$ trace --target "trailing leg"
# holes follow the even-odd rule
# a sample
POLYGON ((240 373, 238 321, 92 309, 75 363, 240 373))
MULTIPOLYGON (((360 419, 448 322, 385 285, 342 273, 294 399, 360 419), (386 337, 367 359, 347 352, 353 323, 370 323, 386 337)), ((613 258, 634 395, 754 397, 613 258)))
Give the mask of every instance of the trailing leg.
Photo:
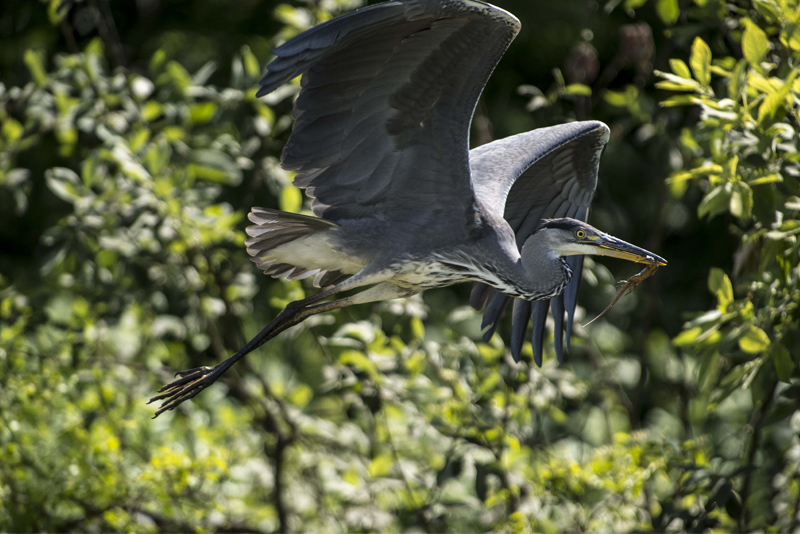
POLYGON ((350 297, 315 305, 315 303, 335 293, 354 287, 349 280, 303 300, 292 302, 266 327, 242 348, 229 358, 212 367, 202 367, 191 369, 177 373, 178 379, 166 385, 159 390, 160 394, 152 397, 148 403, 164 401, 153 417, 155 418, 165 411, 172 410, 185 401, 191 399, 222 376, 226 371, 240 359, 288 328, 301 322, 311 315, 336 309, 354 304, 385 300, 409 295, 414 293, 387 283, 381 283, 350 297))

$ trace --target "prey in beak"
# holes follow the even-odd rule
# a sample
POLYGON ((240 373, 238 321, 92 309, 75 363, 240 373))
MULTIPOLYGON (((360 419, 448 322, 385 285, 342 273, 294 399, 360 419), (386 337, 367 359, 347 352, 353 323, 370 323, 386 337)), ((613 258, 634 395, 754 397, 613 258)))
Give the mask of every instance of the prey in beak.
POLYGON ((559 256, 582 255, 597 255, 618 258, 637 263, 645 264, 645 268, 634 276, 617 284, 623 286, 610 304, 597 316, 583 326, 587 326, 603 315, 625 294, 630 292, 643 281, 653 275, 658 268, 667 265, 667 260, 653 253, 605 233, 581 221, 570 219, 546 221, 543 227, 558 231, 552 236, 553 248, 559 256))

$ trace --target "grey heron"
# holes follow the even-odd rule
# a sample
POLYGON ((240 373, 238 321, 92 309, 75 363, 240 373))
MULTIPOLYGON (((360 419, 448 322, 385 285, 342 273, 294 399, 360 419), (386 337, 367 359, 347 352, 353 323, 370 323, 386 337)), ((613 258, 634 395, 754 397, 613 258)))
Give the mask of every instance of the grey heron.
POLYGON ((263 208, 252 208, 246 249, 258 267, 271 276, 295 280, 314 276, 319 293, 289 304, 275 319, 233 356, 213 367, 202 367, 178 373, 178 379, 163 387, 151 401, 164 401, 155 415, 171 410, 212 384, 234 363, 276 335, 312 315, 351 305, 410 296, 426 289, 473 281, 472 306, 485 307, 483 325, 490 338, 504 309, 513 301, 510 352, 518 362, 527 327, 532 319, 534 360, 541 365, 545 317, 550 307, 555 320, 555 351, 562 360, 564 328, 568 345, 584 254, 604 255, 652 265, 666 265, 661 257, 602 232, 585 223, 596 185, 599 157, 610 135, 607 126, 597 121, 575 122, 522 133, 469 150, 469 131, 473 110, 489 76, 519 30, 519 21, 508 12, 477 0, 394 0, 367 7, 316 26, 276 48, 257 95, 264 96, 301 74, 301 88, 293 107, 294 126, 283 152, 282 167, 296 173, 294 181, 312 200, 313 217, 263 208), (355 288, 362 291, 334 300, 324 299, 355 288))

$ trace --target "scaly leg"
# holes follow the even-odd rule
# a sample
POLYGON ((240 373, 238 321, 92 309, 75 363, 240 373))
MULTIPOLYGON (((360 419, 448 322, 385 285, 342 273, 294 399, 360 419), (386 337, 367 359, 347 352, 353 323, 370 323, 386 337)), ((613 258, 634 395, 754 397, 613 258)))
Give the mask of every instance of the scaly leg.
POLYGON ((349 297, 315 305, 315 303, 333 294, 354 287, 340 287, 348 285, 347 281, 305 299, 291 303, 265 328, 231 357, 212 367, 200 367, 177 373, 178 379, 166 385, 159 390, 159 394, 150 399, 148 403, 164 400, 155 414, 154 418, 165 411, 172 410, 185 401, 191 399, 215 381, 240 359, 288 328, 301 322, 311 315, 333 310, 350 305, 391 299, 412 295, 414 291, 401 288, 384 282, 349 297))

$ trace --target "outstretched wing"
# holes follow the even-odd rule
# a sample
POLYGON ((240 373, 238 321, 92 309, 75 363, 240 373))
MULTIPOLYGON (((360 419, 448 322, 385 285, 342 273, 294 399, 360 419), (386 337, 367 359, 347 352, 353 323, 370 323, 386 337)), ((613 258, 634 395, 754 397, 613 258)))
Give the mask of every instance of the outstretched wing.
MULTIPOLYGON (((515 233, 519 248, 544 219, 568 217, 586 221, 596 186, 599 158, 608 140, 609 130, 605 124, 595 121, 584 121, 544 128, 506 138, 479 147, 470 151, 470 162, 475 192, 484 208, 504 217, 515 233)), ((584 256, 571 256, 566 259, 573 271, 573 278, 562 293, 553 299, 531 302, 511 298, 483 284, 474 284, 470 303, 479 310, 485 304, 483 327, 490 327, 485 333, 485 340, 491 338, 503 312, 513 299, 511 350, 514 359, 518 362, 529 319, 533 321, 532 343, 535 363, 541 366, 545 325, 548 307, 552 309, 555 326, 555 349, 559 362, 563 361, 563 330, 566 325, 566 346, 568 350, 584 256)))
POLYGON ((368 214, 392 220, 410 220, 414 213, 442 211, 470 213, 475 200, 470 181, 468 141, 470 123, 476 102, 491 72, 519 29, 519 20, 503 10, 476 0, 396 0, 358 10, 310 29, 275 49, 276 58, 268 67, 257 96, 265 95, 302 73, 301 88, 293 109, 294 127, 283 153, 282 167, 297 171, 294 183, 314 199, 312 209, 316 215, 331 220, 358 218, 368 214))

